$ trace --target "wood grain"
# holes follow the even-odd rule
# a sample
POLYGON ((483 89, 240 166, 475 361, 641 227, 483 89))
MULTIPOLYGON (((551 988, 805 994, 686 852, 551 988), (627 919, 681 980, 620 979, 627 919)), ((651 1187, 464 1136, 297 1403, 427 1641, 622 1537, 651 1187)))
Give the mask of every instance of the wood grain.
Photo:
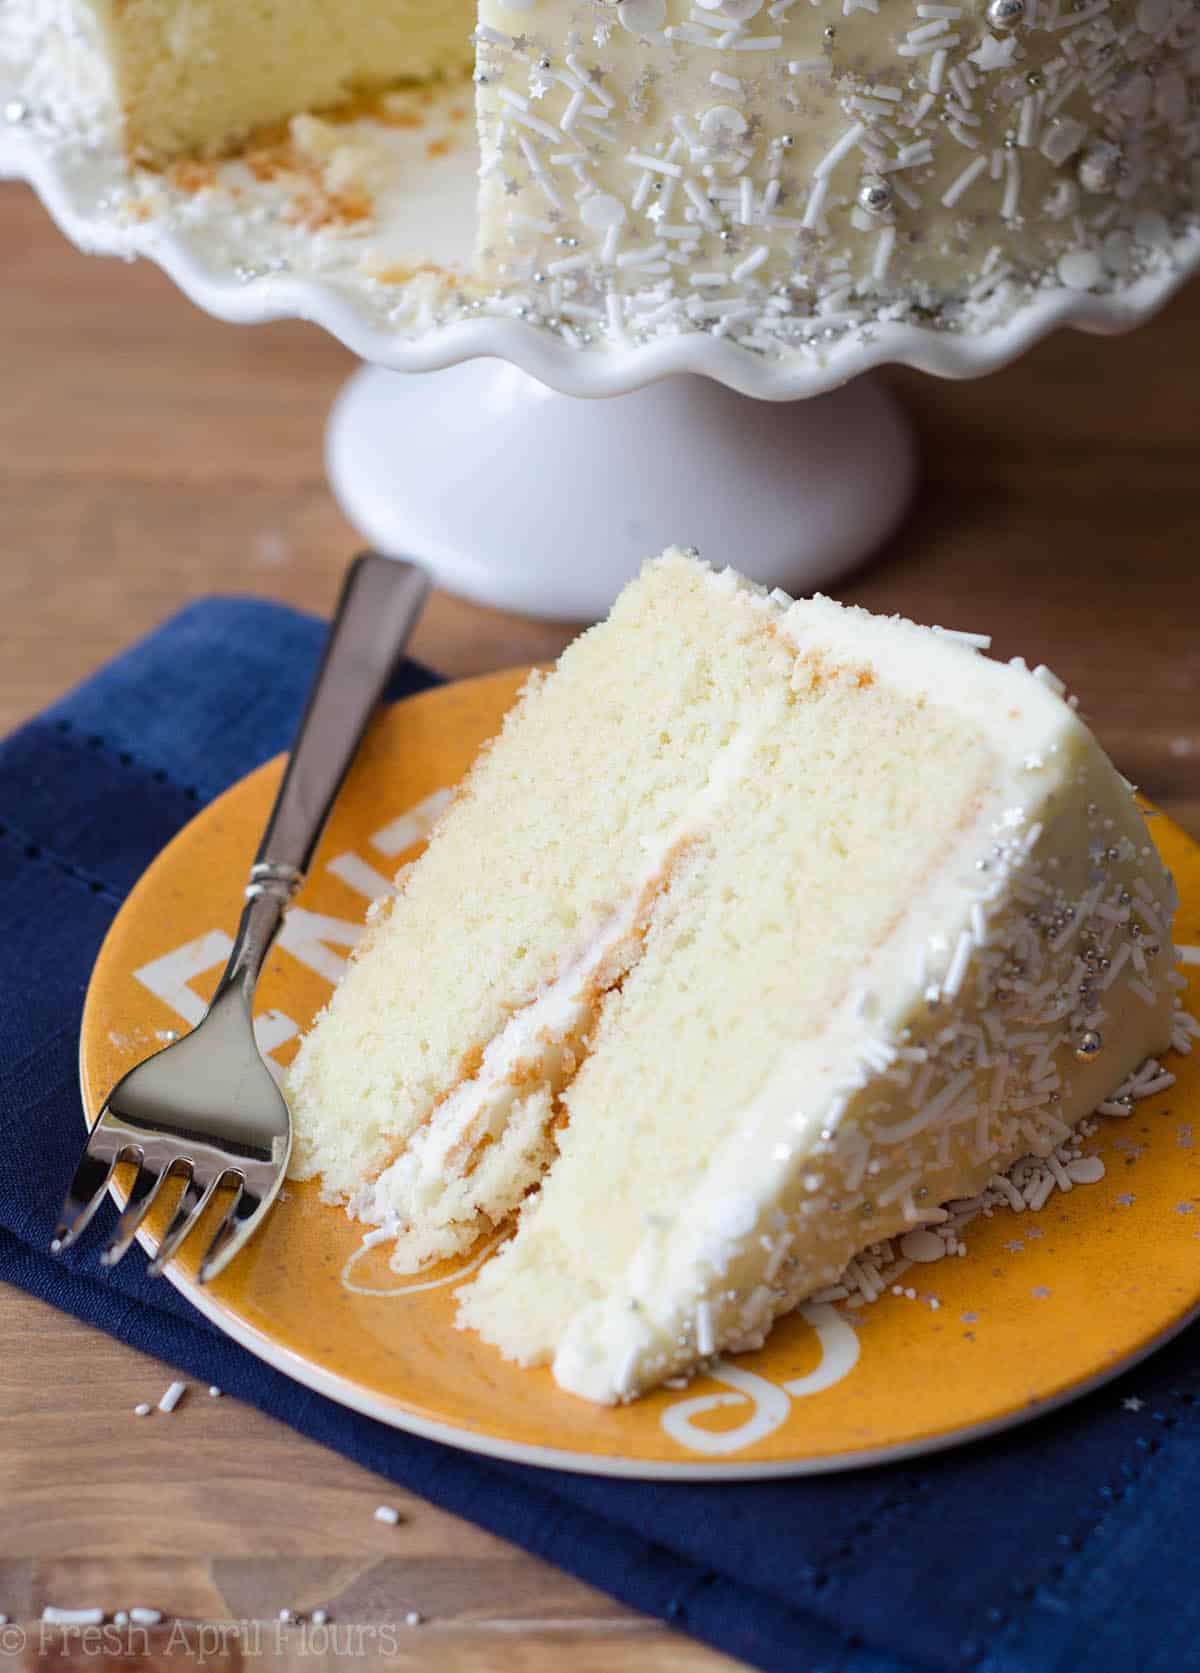
MULTIPOLYGON (((135 1403, 155 1399, 171 1374, 162 1366, 12 1291, 0 1291, 0 1611, 32 1623, 45 1605, 153 1606, 188 1621, 265 1623, 262 1638, 172 1644, 170 1624, 154 1629, 130 1660, 163 1667, 188 1650, 213 1669, 313 1667, 319 1645, 277 1625, 278 1610, 325 1607, 340 1625, 392 1630, 333 1647, 360 1666, 502 1673, 713 1673, 730 1664, 471 1526, 413 1499, 250 1409, 195 1388, 172 1417, 134 1418, 135 1403), (372 1510, 386 1500, 403 1512, 395 1529, 374 1522, 372 1510)), ((0 530, 0 731, 21 721, 193 596, 238 590, 325 612, 355 541, 326 488, 321 455, 323 417, 351 359, 317 331, 292 323, 239 331, 201 316, 153 268, 89 260, 65 245, 24 188, 0 186, 0 530)), ((1197 454, 1200 293, 1194 286, 1142 333, 1104 343, 1063 333, 1006 371, 970 385, 895 375, 922 435, 925 481, 918 509, 884 554, 838 590, 847 601, 994 634, 998 651, 1049 663, 1072 687, 1122 769, 1200 835, 1200 659, 1195 648, 1200 588, 1200 477, 1197 454)), ((436 596, 413 648, 451 676, 556 655, 567 631, 436 596)), ((32 1629, 23 1653, 0 1651, 0 1664, 96 1666, 96 1651, 71 1636, 32 1629)))

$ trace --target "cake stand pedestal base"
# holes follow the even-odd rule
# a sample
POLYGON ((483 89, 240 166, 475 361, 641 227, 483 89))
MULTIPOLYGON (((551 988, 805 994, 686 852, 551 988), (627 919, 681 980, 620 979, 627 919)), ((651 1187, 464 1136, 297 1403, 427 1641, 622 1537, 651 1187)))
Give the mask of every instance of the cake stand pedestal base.
POLYGON ((504 361, 472 360, 442 371, 411 376, 365 366, 353 375, 335 403, 328 430, 327 462, 334 493, 348 518, 376 550, 425 562, 440 586, 488 605, 550 619, 584 621, 600 618, 645 558, 672 544, 695 546, 714 567, 732 565, 759 582, 800 594, 829 583, 872 554, 900 520, 912 498, 916 453, 909 425, 886 387, 869 375, 819 398, 780 404, 752 399, 698 375, 679 375, 608 400, 561 396, 504 361))

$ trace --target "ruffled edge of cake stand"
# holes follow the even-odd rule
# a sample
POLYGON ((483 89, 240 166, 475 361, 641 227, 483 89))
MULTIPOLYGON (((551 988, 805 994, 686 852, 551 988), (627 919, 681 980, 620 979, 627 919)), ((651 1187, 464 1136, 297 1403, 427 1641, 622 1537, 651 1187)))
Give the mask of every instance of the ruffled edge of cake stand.
POLYGON ((151 260, 203 311, 231 323, 250 324, 297 318, 320 326, 366 362, 397 371, 418 372, 442 369, 479 356, 507 361, 560 393, 588 397, 614 397, 679 372, 706 376, 750 397, 780 401, 816 397, 876 368, 899 364, 943 378, 965 381, 998 369, 1018 358, 1059 326, 1107 336, 1136 328, 1163 306, 1200 265, 1200 225, 1175 240, 1161 268, 1118 292, 1099 294, 1058 289, 1040 291, 1002 323, 972 335, 893 322, 872 323, 865 337, 858 331, 788 354, 768 356, 698 331, 635 345, 575 348, 537 324, 490 315, 451 320, 414 336, 388 322, 365 279, 355 285, 316 273, 245 271, 201 228, 177 230, 155 220, 120 220, 108 206, 125 181, 124 163, 109 150, 62 144, 11 122, 0 125, 0 178, 22 179, 30 185, 65 236, 85 252, 151 260))

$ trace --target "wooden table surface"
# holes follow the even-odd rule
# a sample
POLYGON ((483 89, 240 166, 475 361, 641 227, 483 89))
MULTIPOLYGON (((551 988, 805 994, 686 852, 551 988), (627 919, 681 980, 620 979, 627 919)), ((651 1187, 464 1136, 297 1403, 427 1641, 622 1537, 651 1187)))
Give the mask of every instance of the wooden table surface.
MULTIPOLYGON (((171 1418, 137 1422, 132 1407, 161 1393, 170 1371, 12 1290, 0 1292, 0 1611, 29 1622, 48 1604, 152 1605, 174 1616, 206 1621, 275 1620, 281 1608, 327 1607, 337 1622, 371 1627, 349 1651, 359 1664, 501 1673, 614 1673, 712 1673, 731 1664, 476 1529, 405 1495, 248 1408, 197 1389, 171 1418), (381 1500, 403 1512, 395 1529, 372 1520, 381 1500), (412 1609, 424 1623, 385 1634, 412 1609)), ((239 331, 201 316, 152 268, 87 259, 65 245, 24 187, 0 186, 0 733, 17 724, 194 595, 237 589, 325 612, 356 538, 334 505, 322 471, 322 421, 352 361, 332 340, 297 323, 239 331)), ((1200 835, 1200 458, 1200 288, 1194 287, 1140 334, 1107 342, 1061 333, 1009 370, 963 386, 896 375, 922 436, 925 481, 918 509, 884 554, 839 589, 842 599, 995 635, 997 651, 1049 663, 1082 697, 1084 710, 1126 774, 1200 835)), ((435 596, 413 650, 446 674, 459 675, 555 655, 567 632, 435 596)), ((294 1630, 277 1649, 272 1627, 254 1659, 266 1665, 314 1665, 294 1630)), ((253 1648, 229 1635, 207 1665, 219 1670, 252 1658, 253 1648)), ((39 1642, 34 1628, 23 1653, 30 1666, 39 1642)))

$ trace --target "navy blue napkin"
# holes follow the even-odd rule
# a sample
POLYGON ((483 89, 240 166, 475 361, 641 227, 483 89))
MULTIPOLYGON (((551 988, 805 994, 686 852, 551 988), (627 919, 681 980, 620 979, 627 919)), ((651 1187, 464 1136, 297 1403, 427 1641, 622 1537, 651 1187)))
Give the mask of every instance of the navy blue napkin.
MULTIPOLYGON (((60 1262, 46 1254, 53 1218, 81 1142, 75 1051, 87 977, 107 926, 130 887, 161 846, 217 792, 289 743, 322 638, 322 624, 277 606, 217 599, 191 607, 0 747, 0 1278, 255 1405, 381 1474, 769 1673, 1069 1673, 1176 1673, 1200 1668, 1200 1538, 1200 1335, 1194 1328, 1123 1380, 1060 1414, 998 1439, 907 1465, 821 1478, 725 1486, 630 1483, 541 1471, 468 1456, 388 1429, 302 1389, 225 1339, 166 1284, 147 1281, 140 1250, 109 1274, 98 1267, 95 1235, 60 1262)), ((397 697, 431 684, 430 674, 409 664, 397 680, 397 697)))

